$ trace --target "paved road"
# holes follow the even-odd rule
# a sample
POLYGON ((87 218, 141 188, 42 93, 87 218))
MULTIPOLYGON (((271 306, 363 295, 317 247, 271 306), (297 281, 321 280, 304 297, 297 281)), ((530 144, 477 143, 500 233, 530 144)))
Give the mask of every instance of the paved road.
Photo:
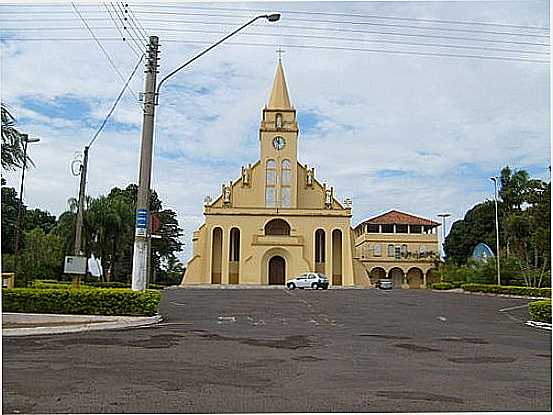
POLYGON ((161 308, 167 322, 157 327, 90 333, 3 339, 3 413, 20 413, 187 412, 323 412, 551 411, 551 334, 522 325, 527 310, 523 307, 505 313, 497 310, 525 305, 526 300, 415 290, 368 290, 288 291, 277 289, 220 290, 216 289, 178 289, 167 291, 161 308))

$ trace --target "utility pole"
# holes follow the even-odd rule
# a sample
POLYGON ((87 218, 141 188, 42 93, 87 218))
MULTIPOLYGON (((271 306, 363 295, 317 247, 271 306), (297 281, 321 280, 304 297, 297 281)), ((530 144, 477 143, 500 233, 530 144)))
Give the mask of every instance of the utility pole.
MULTIPOLYGON (((85 146, 84 153, 83 162, 80 167, 80 182, 76 223, 75 239, 74 246, 74 256, 82 256, 82 232, 84 216, 85 199, 86 197, 85 193, 86 185, 88 158, 89 146, 85 146)), ((78 274, 74 274, 73 279, 73 286, 78 288, 80 284, 80 277, 78 274)))
POLYGON ((20 187, 19 200, 16 222, 15 231, 15 262, 14 264, 15 268, 14 272, 16 275, 17 271, 20 253, 20 242, 22 230, 22 219, 23 201, 24 183, 25 173, 27 166, 27 153, 28 143, 35 143, 41 141, 38 138, 30 139, 27 134, 22 134, 22 139, 24 143, 24 148, 22 170, 22 174, 20 187))
POLYGON ((139 173, 139 180, 136 213, 135 238, 133 256, 132 281, 132 290, 137 291, 145 290, 146 284, 148 263, 148 234, 150 218, 150 188, 152 165, 153 138, 156 98, 156 79, 158 64, 158 36, 150 36, 148 47, 145 74, 146 72, 143 113, 143 124, 141 144, 141 151, 139 173))
POLYGON ((494 183, 494 190, 495 212, 496 238, 496 252, 497 274, 497 285, 501 285, 500 262, 500 257, 499 234, 499 226, 498 215, 497 192, 498 194, 497 185, 498 177, 494 177, 490 178, 494 183))
POLYGON ((441 218, 442 218, 442 259, 445 258, 445 247, 446 227, 446 218, 452 215, 448 213, 442 213, 444 214, 440 214, 436 215, 441 218))

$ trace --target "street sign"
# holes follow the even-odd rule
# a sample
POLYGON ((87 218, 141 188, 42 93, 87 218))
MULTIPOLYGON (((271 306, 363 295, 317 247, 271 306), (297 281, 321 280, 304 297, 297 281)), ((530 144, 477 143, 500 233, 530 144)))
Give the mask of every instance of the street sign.
POLYGON ((64 264, 64 274, 84 275, 86 274, 87 260, 86 256, 66 256, 64 264))
POLYGON ((148 210, 146 209, 139 209, 137 210, 136 219, 136 228, 142 228, 146 229, 148 224, 148 210))

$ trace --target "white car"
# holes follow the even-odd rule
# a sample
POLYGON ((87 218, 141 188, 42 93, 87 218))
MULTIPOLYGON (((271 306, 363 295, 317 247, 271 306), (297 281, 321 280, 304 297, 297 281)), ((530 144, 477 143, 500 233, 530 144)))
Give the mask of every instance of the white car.
POLYGON ((286 284, 287 288, 290 289, 301 288, 299 289, 308 288, 317 289, 321 288, 323 289, 327 289, 329 285, 329 282, 326 276, 322 273, 308 272, 301 275, 293 279, 287 281, 286 284))

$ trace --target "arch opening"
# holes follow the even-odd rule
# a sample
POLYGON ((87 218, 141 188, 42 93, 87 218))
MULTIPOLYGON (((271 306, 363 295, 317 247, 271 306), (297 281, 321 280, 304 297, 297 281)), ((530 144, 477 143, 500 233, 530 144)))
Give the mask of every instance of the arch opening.
POLYGON ((401 288, 401 287, 403 283, 404 273, 402 269, 395 267, 390 270, 388 274, 388 278, 392 280, 392 284, 393 288, 401 288))
POLYGON ((386 272, 383 268, 379 267, 374 267, 369 273, 369 278, 372 285, 375 285, 378 280, 386 278, 386 272))
POLYGON ((230 232, 229 245, 229 284, 239 284, 240 245, 240 231, 237 227, 233 227, 230 232))
POLYGON ((212 230, 212 243, 211 258, 212 262, 211 267, 211 284, 221 284, 222 266, 222 238, 223 234, 222 229, 223 228, 217 227, 212 230))
POLYGON ((272 235, 289 236, 291 228, 289 224, 285 220, 281 219, 273 219, 266 224, 264 230, 266 235, 272 235))
POLYGON ((332 233, 332 285, 342 285, 342 233, 340 229, 335 229, 332 233))
POLYGON ((409 288, 421 288, 421 287, 423 283, 423 273, 421 269, 414 267, 416 268, 411 268, 407 273, 407 282, 409 286, 409 288))
POLYGON ((315 272, 325 273, 325 251, 326 237, 324 229, 318 229, 315 233, 315 272))
POLYGON ((284 258, 280 255, 276 255, 271 257, 268 263, 268 281, 269 285, 284 285, 286 276, 286 263, 284 258))

